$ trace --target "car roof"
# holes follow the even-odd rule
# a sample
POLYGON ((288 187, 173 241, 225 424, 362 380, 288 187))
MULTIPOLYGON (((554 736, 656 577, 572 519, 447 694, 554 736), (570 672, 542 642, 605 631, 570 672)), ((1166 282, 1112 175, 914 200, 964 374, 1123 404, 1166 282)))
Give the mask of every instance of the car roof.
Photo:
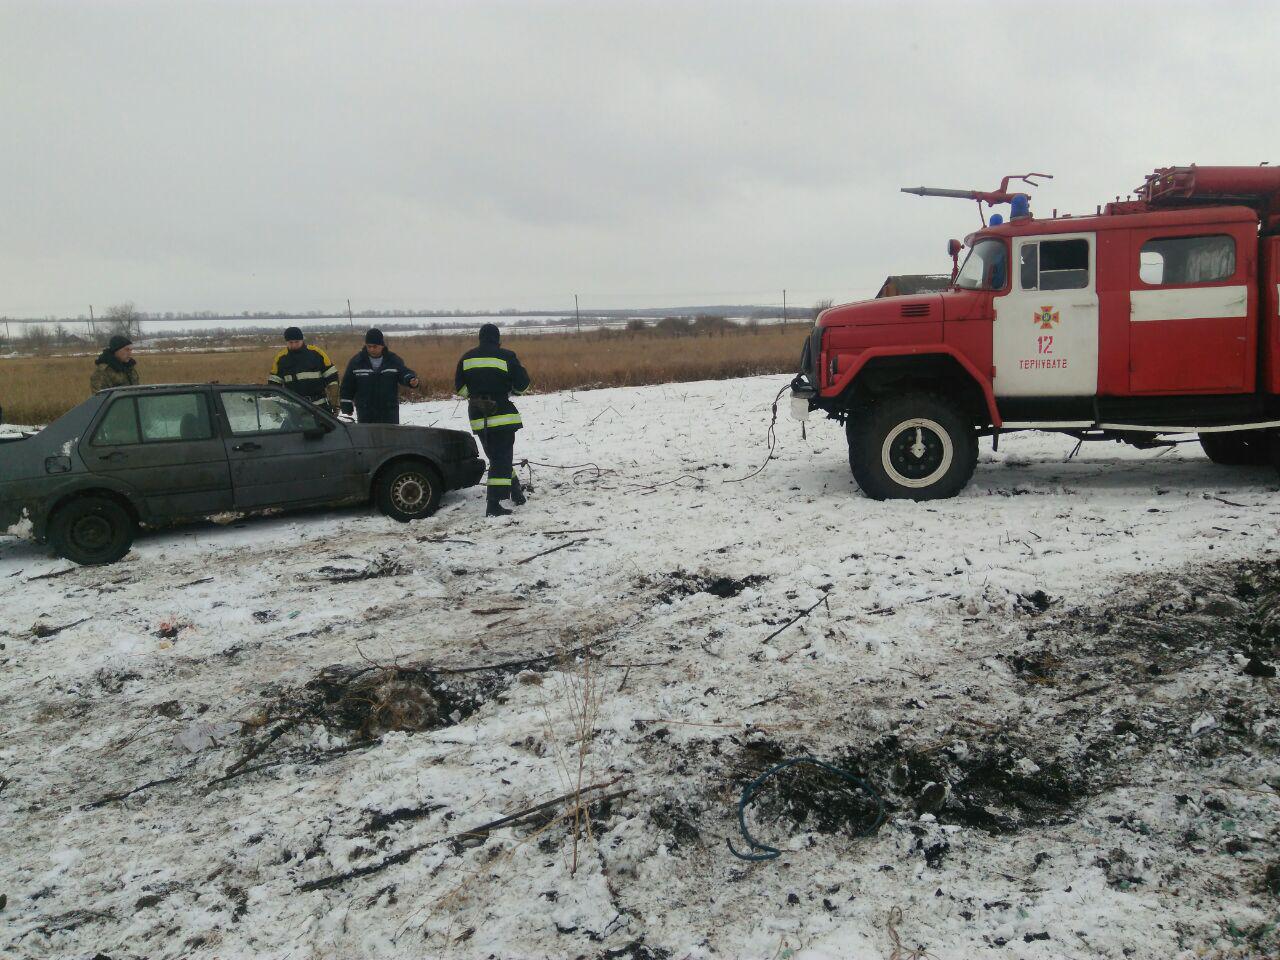
POLYGON ((98 393, 143 393, 165 391, 170 391, 176 389, 207 389, 215 387, 222 389, 278 390, 282 389, 272 384, 226 384, 214 381, 209 381, 200 383, 173 383, 137 385, 131 385, 106 388, 98 393))

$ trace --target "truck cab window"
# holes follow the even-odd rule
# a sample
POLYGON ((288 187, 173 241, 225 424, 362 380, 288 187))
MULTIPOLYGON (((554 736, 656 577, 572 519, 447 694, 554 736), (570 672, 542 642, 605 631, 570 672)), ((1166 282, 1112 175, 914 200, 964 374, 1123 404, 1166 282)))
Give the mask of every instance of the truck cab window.
POLYGON ((1140 251, 1139 276, 1144 284, 1155 286, 1215 282, 1233 277, 1236 271, 1235 240, 1227 235, 1193 237, 1155 238, 1144 243, 1140 251))
POLYGON ((978 290, 999 290, 1004 288, 1007 280, 1007 255, 1005 245, 1002 241, 994 239, 984 239, 975 244, 956 278, 956 286, 961 289, 978 290))
POLYGON ((1083 239, 1071 239, 1022 244, 1020 251, 1021 276, 1020 281, 1022 290, 1045 290, 1083 289, 1089 287, 1089 252, 1088 241, 1083 239))

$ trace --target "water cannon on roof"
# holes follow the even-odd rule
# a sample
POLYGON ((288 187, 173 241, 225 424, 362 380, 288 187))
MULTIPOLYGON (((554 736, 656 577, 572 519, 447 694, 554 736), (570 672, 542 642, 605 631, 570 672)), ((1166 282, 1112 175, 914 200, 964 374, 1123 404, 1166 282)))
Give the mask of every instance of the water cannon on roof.
POLYGON ((1043 180, 1052 179, 1052 175, 1032 172, 1024 175, 1008 175, 1003 178, 998 189, 993 191, 986 191, 925 187, 925 186, 901 188, 901 192, 924 196, 940 197, 975 200, 979 206, 980 218, 984 226, 988 225, 982 210, 982 203, 991 206, 1007 203, 1011 205, 1011 219, 1020 219, 1030 215, 1029 206, 1029 195, 1022 191, 1011 191, 1009 186, 1011 181, 1022 181, 1032 188, 1041 185, 1033 178, 1039 178, 1043 180))

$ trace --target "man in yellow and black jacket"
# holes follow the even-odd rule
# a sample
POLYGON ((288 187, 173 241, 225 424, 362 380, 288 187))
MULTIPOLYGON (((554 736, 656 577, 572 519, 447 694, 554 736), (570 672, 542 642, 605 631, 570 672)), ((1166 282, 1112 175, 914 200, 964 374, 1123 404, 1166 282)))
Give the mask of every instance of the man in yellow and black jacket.
POLYGON ((297 327, 290 327, 283 333, 287 348, 276 355, 268 379, 269 383, 282 386, 301 397, 313 403, 327 405, 333 412, 337 412, 339 403, 338 370, 323 349, 306 343, 302 331, 297 327))
POLYGON ((522 419, 510 396, 523 394, 530 387, 530 379, 515 353, 500 346, 500 332, 495 324, 485 324, 479 330, 479 345, 463 355, 458 363, 455 375, 455 393, 468 399, 470 426, 479 437, 489 463, 487 486, 487 516, 503 516, 512 512, 501 503, 509 494, 514 504, 523 505, 525 498, 518 479, 513 472, 515 433, 522 427, 522 419))

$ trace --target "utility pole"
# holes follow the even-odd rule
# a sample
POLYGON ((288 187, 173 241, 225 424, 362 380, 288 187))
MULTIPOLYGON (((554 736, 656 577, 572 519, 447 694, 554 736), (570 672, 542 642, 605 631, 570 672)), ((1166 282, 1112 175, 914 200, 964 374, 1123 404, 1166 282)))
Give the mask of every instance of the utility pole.
POLYGON ((575 301, 575 312, 577 331, 580 335, 581 331, 581 324, 579 308, 579 299, 578 294, 575 293, 574 297, 575 301))
POLYGON ((785 332, 787 325, 787 314, 786 289, 784 288, 782 292, 783 300, 783 313, 782 317, 783 323, 783 329, 785 332))
POLYGON ((94 316, 94 309, 91 303, 89 307, 90 319, 90 329, 91 335, 96 341, 96 324, 94 316))
POLYGON ((349 298, 347 300, 348 310, 349 324, 351 332, 354 333, 355 331, 354 322, 352 313, 351 302, 349 298))

